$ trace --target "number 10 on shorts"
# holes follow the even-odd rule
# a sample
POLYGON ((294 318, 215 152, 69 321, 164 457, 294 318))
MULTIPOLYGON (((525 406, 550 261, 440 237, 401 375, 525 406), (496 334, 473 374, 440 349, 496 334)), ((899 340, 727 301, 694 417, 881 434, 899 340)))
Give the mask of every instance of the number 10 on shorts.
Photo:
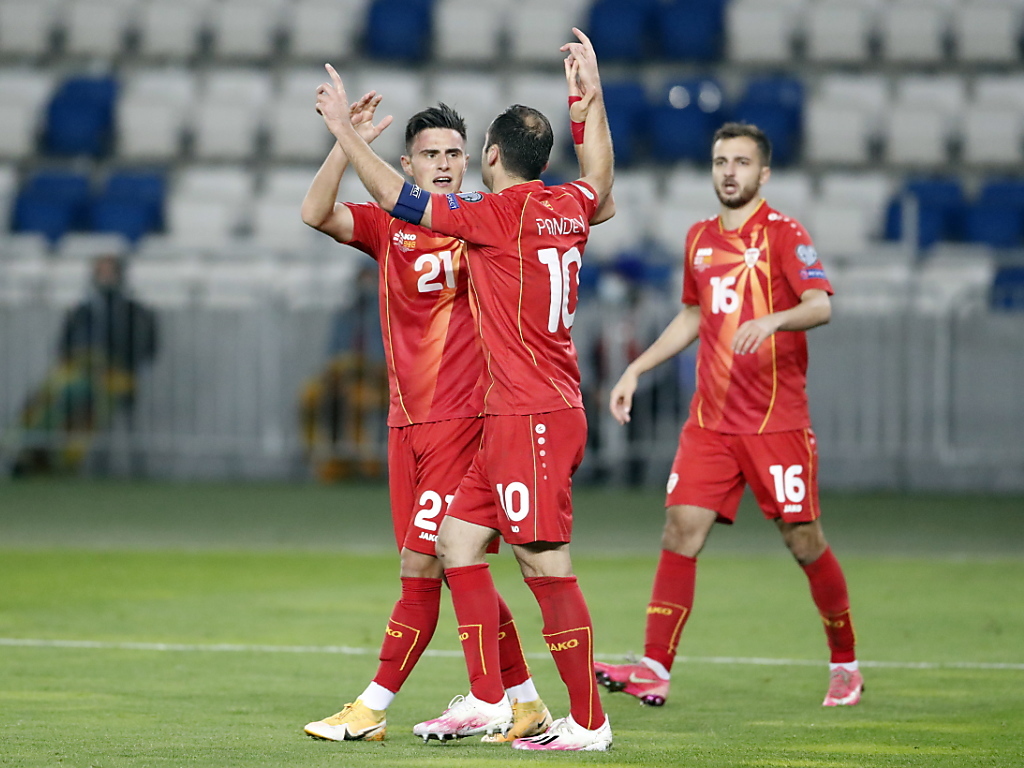
POLYGON ((507 488, 504 484, 497 484, 496 489, 500 504, 504 513, 513 524, 511 528, 511 532, 519 532, 519 527, 515 524, 523 521, 530 514, 530 500, 528 487, 523 483, 518 481, 508 484, 507 488))

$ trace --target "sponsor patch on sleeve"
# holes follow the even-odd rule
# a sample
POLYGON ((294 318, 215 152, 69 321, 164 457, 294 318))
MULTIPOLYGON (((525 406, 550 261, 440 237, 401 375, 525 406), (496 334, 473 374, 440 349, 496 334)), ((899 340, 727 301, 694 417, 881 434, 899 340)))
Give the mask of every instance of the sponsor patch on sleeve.
POLYGON ((799 272, 801 278, 806 280, 809 279, 827 279, 825 272, 821 269, 804 269, 799 272))
POLYGON ((475 203, 481 201, 483 198, 483 194, 479 192, 468 192, 466 193, 456 193, 458 198, 468 203, 475 203))
POLYGON ((455 210, 460 208, 460 207, 456 194, 449 193, 444 196, 447 198, 448 205, 450 210, 455 210))
POLYGON ((812 246, 807 244, 799 244, 796 249, 796 255, 799 260, 808 266, 814 265, 819 259, 816 249, 812 246))

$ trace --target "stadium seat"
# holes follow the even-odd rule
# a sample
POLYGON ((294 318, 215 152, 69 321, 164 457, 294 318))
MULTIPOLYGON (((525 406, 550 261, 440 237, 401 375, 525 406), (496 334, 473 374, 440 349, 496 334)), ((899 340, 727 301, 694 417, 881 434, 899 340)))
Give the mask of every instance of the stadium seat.
POLYGON ((81 261, 88 262, 99 256, 111 254, 126 256, 129 250, 129 242, 125 237, 117 233, 99 232, 77 232, 66 234, 60 241, 53 255, 58 259, 68 261, 81 261))
POLYGON ((71 172, 53 171, 40 171, 28 179, 16 199, 12 224, 14 232, 38 232, 43 234, 53 243, 71 229, 83 229, 86 224, 86 210, 90 189, 89 180, 85 175, 71 172))
POLYGON ((975 105, 964 114, 961 130, 962 138, 961 148, 963 161, 972 166, 1004 167, 1008 164, 1018 164, 1024 161, 1024 151, 1022 151, 1022 123, 1020 111, 1012 107, 991 107, 975 105))
POLYGON ((114 105, 117 93, 117 81, 109 76, 69 78, 59 87, 48 107, 44 139, 44 146, 47 151, 63 155, 87 155, 98 156, 106 152, 110 144, 114 105))
POLYGON ((867 64, 870 51, 871 16, 874 11, 864 6, 839 0, 829 0, 808 6, 805 22, 806 56, 811 62, 867 64))
POLYGON ((514 12, 507 17, 507 30, 510 56, 514 61, 551 64, 552 51, 557 51, 560 46, 572 38, 571 27, 581 27, 584 14, 583 9, 585 0, 562 0, 556 3, 549 0, 518 0, 514 12))
POLYGON ((54 260, 49 263, 46 270, 43 288, 44 301, 50 306, 59 309, 68 309, 85 298, 88 284, 91 267, 87 260, 79 259, 54 260))
POLYGON ((711 78, 671 81, 664 86, 664 98, 652 108, 650 125, 652 153, 656 160, 669 161, 689 160, 703 163, 709 161, 712 135, 722 121, 723 93, 718 83, 711 78))
POLYGON ((651 26, 654 4, 648 0, 598 0, 590 7, 589 22, 586 28, 600 61, 637 63, 643 60, 651 48, 651 26))
POLYGON ((214 56, 222 61, 244 60, 267 60, 273 53, 283 11, 282 4, 277 0, 224 0, 211 8, 210 24, 214 56))
POLYGON ((103 190, 89 205, 89 228, 98 232, 112 232, 119 233, 134 243, 147 234, 161 229, 163 225, 163 210, 166 194, 166 180, 160 172, 126 171, 112 174, 107 180, 103 190))
POLYGON ((904 166, 929 167, 939 167, 946 163, 949 157, 949 134, 945 127, 944 112, 930 107, 896 104, 890 108, 883 131, 886 159, 891 163, 904 166))
POLYGON ((960 62, 978 63, 1011 64, 1019 61, 1022 9, 1019 5, 969 2, 958 6, 953 10, 952 25, 952 35, 956 57, 960 62))
POLYGON ((254 203, 252 240, 259 245, 299 256, 316 250, 319 241, 323 236, 312 228, 304 224, 300 215, 302 197, 290 200, 260 199, 254 203))
POLYGON ((20 0, 0 3, 0 54, 8 56, 43 56, 51 50, 55 21, 59 12, 63 10, 63 3, 44 0, 20 0))
POLYGON ((604 99, 615 150, 616 162, 628 166, 639 158, 644 149, 647 140, 648 112, 646 92, 641 83, 632 81, 603 83, 604 99))
POLYGON ((837 101, 815 100, 810 103, 805 111, 804 127, 805 159, 812 163, 847 165, 865 165, 869 159, 871 139, 873 134, 870 115, 861 107, 837 101))
POLYGON ((1024 111, 1024 80, 1017 75, 995 74, 984 73, 977 76, 974 83, 974 106, 985 105, 983 106, 1013 108, 1024 111))
POLYGON ((817 250, 828 262, 837 257, 853 258, 862 254, 867 250, 871 234, 871 222, 868 214, 863 207, 848 203, 835 203, 822 200, 811 200, 808 205, 803 221, 815 244, 817 250))
POLYGON ((818 202, 837 208, 849 207, 863 212, 863 217, 869 237, 880 237, 883 227, 883 218, 895 184, 886 174, 879 172, 851 173, 844 172, 824 173, 819 180, 819 189, 818 202))
POLYGON ((356 46, 364 31, 367 0, 296 0, 285 15, 285 24, 288 31, 288 53, 294 59, 314 61, 321 63, 325 61, 344 61, 352 58, 356 51, 356 46))
POLYGON ((957 241, 962 239, 964 214, 966 209, 966 203, 961 182, 957 179, 912 179, 906 183, 903 189, 890 203, 886 214, 885 237, 889 240, 902 240, 904 236, 904 217, 911 212, 904 209, 904 199, 908 196, 916 203, 917 219, 917 245, 921 250, 941 241, 957 241))
POLYGON ((70 4, 62 16, 65 29, 65 52, 71 55, 110 58, 119 55, 124 45, 125 33, 136 9, 134 0, 77 0, 70 4))
POLYGON ((425 60, 429 55, 432 35, 430 3, 405 0, 374 0, 369 9, 366 24, 366 53, 373 58, 411 63, 425 60))
POLYGON ((673 2, 658 4, 654 8, 654 28, 660 53, 665 59, 704 62, 717 61, 722 55, 725 23, 724 19, 726 3, 722 0, 673 0, 673 2))
POLYGON ((811 179, 807 174, 801 171, 773 171, 771 177, 762 189, 762 193, 771 206, 785 215, 803 221, 813 194, 811 179))
POLYGON ((289 167, 277 167, 269 169, 264 176, 260 194, 262 199, 283 202, 292 202, 298 205, 306 194, 317 170, 317 166, 293 166, 289 167))
POLYGON ((193 154, 195 158, 209 160, 229 160, 234 161, 249 160, 255 157, 258 137, 262 126, 262 114, 254 105, 242 103, 224 103, 216 99, 201 101, 196 107, 192 125, 193 137, 193 154))
POLYGON ((502 5, 474 0, 438 0, 435 10, 433 33, 433 50, 435 58, 442 61, 486 62, 495 60, 501 54, 500 39, 505 22, 506 10, 502 5))
POLYGON ((5 103, 0 100, 0 158, 7 159, 23 159, 33 155, 36 149, 36 142, 39 126, 39 111, 30 105, 14 103, 5 103))
POLYGON ((1002 266, 996 272, 992 284, 990 304, 993 309, 1004 311, 1024 311, 1024 267, 1018 266, 1002 266))
POLYGON ((878 26, 884 58, 894 62, 937 63, 945 57, 944 40, 948 23, 948 9, 938 4, 925 4, 911 0, 905 2, 884 3, 879 8, 878 26))
POLYGON ((804 3, 795 3, 790 0, 734 0, 727 5, 725 20, 726 51, 728 59, 735 62, 784 64, 792 59, 796 25, 804 3))
POLYGON ((995 248, 1015 248, 1024 245, 1024 182, 1013 179, 1006 180, 990 180, 982 185, 976 198, 966 211, 964 225, 964 239, 969 242, 982 243, 995 248))
POLYGON ((196 89, 193 74, 184 68, 142 69, 129 73, 124 81, 123 92, 116 105, 116 151, 120 157, 130 160, 171 160, 179 155, 182 146, 185 124, 191 120, 196 89))
POLYGON ((375 151, 397 167, 400 157, 404 152, 404 128, 406 122, 414 113, 429 105, 424 101, 428 91, 427 81, 422 72, 410 68, 398 69, 382 67, 378 68, 363 68, 360 72, 358 88, 353 92, 364 93, 374 89, 383 96, 380 116, 391 114, 394 118, 393 126, 382 133, 374 142, 375 151))
POLYGON ((334 140, 321 119, 311 107, 312 100, 308 97, 302 100, 282 101, 272 105, 268 111, 267 125, 268 147, 269 156, 275 160, 294 161, 304 160, 322 162, 327 155, 334 140))
MULTIPOLYGON (((467 150, 472 161, 476 161, 483 143, 486 130, 490 123, 509 103, 501 78, 488 73, 449 71, 442 71, 431 79, 431 103, 445 102, 463 116, 467 125, 467 150)), ((386 99, 382 104, 383 114, 390 114, 386 99)))
POLYGON ((159 309, 181 309, 188 306, 195 292, 199 278, 200 266, 196 260, 183 258, 169 259, 144 259, 140 258, 133 261, 132 266, 127 275, 128 283, 134 296, 147 305, 159 309))
POLYGON ((994 259, 987 249, 979 249, 966 246, 938 247, 932 249, 919 267, 915 276, 915 291, 913 295, 913 306, 919 313, 946 316, 952 308, 980 307, 987 304, 996 269, 994 259))
POLYGON ((138 35, 138 51, 143 58, 182 61, 194 57, 198 52, 201 32, 208 10, 203 4, 182 2, 178 0, 152 0, 140 8, 136 26, 138 35))

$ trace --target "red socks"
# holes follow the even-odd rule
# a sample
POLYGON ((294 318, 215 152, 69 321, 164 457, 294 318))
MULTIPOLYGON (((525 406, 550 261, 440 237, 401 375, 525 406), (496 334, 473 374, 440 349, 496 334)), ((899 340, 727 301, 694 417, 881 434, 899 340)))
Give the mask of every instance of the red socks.
POLYGON ((597 729, 604 723, 605 717, 598 694, 593 668, 593 631, 588 609, 575 577, 537 577, 524 579, 533 592, 539 604, 544 623, 543 634, 560 675, 568 690, 571 714, 576 723, 587 729, 597 729))
POLYGON ((530 674, 516 626, 511 613, 503 598, 497 592, 499 615, 499 632, 498 639, 502 686, 506 689, 524 683, 530 678, 530 674))
POLYGON ((425 578, 403 577, 401 597, 395 605, 387 626, 379 657, 380 664, 373 682, 394 693, 398 692, 430 641, 438 623, 442 582, 440 578, 425 578))
POLYGON ((802 567, 808 577, 812 598, 822 618, 831 654, 831 663, 849 663, 855 661, 855 637, 850 615, 850 608, 847 587, 844 575, 840 565, 829 547, 816 561, 802 567))
POLYGON ((490 574, 488 564, 475 565, 446 569, 445 574, 452 596, 453 605, 458 623, 459 638, 464 650, 472 695, 488 703, 498 702, 505 696, 499 660, 499 597, 490 574))
POLYGON ((647 608, 647 613, 644 655, 662 664, 666 670, 671 670, 682 630, 691 612, 694 598, 697 559, 666 550, 662 550, 652 589, 652 596, 647 608))

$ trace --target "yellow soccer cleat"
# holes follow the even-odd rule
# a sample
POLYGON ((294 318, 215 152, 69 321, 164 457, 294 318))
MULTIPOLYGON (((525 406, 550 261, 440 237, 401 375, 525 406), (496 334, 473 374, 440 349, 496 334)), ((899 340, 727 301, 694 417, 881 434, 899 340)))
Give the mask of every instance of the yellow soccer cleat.
POLYGON ((342 711, 323 720, 308 723, 304 729, 307 734, 316 738, 333 741, 384 741, 386 731, 386 710, 371 710, 358 699, 354 703, 346 704, 342 711))
POLYGON ((513 719, 513 725, 506 734, 496 733, 483 736, 481 740, 486 743, 508 743, 520 738, 526 738, 544 733, 552 723, 552 717, 542 700, 538 698, 534 701, 520 702, 516 699, 512 701, 513 719))

